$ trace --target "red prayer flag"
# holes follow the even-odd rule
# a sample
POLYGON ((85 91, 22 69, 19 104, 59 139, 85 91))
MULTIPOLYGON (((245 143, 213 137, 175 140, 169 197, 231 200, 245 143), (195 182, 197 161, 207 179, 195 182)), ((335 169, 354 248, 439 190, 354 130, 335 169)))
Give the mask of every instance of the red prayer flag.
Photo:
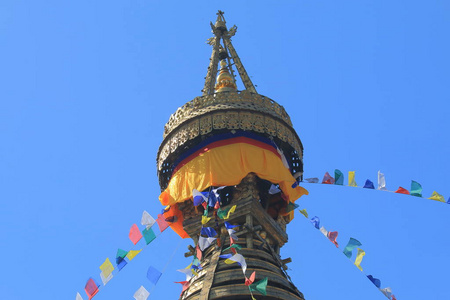
POLYGON ((201 261, 202 256, 202 252, 199 247, 197 243, 196 250, 196 255, 197 259, 201 261))
POLYGON ((393 300, 397 300, 395 296, 393 295, 391 295, 392 299, 393 300))
POLYGON ((141 238, 143 237, 137 225, 135 224, 133 224, 131 228, 129 233, 129 237, 133 244, 136 245, 141 238))
POLYGON ((160 231, 161 232, 163 232, 169 225, 166 221, 164 216, 162 214, 158 214, 158 219, 157 217, 156 221, 158 224, 160 231))
POLYGON ((335 244, 336 247, 340 247, 339 246, 336 240, 338 235, 338 232, 336 231, 332 232, 328 232, 328 237, 330 241, 334 244, 335 244))
POLYGON ((180 296, 182 295, 184 291, 188 289, 190 285, 189 281, 184 281, 180 282, 176 282, 174 283, 178 283, 182 284, 182 290, 180 296))
POLYGON ((333 184, 335 183, 335 179, 331 176, 330 175, 328 172, 326 172, 323 179, 322 184, 333 184))
POLYGON ((254 282, 256 273, 255 274, 255 270, 251 275, 250 278, 246 278, 245 281, 245 285, 248 286, 252 284, 254 282))
POLYGON ((91 299, 98 293, 99 289, 98 290, 99 285, 94 281, 95 280, 91 278, 90 277, 85 286, 85 291, 90 300, 91 299))
POLYGON ((395 193, 407 194, 408 196, 410 193, 410 192, 402 187, 399 187, 395 193))

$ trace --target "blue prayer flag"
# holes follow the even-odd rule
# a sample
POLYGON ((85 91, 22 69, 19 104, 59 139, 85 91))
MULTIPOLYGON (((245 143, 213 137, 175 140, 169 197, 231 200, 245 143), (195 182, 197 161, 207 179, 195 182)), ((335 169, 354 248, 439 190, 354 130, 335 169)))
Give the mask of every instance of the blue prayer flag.
POLYGON ((232 225, 228 222, 225 221, 224 224, 227 229, 232 229, 236 227, 238 227, 241 225, 232 225))
POLYGON ((125 259, 121 259, 117 264, 117 266, 119 270, 119 271, 123 269, 123 266, 124 268, 127 264, 127 261, 125 259))
POLYGON ((155 286, 158 281, 162 274, 162 273, 157 270, 151 266, 148 269, 147 273, 147 277, 151 283, 153 283, 155 286))
POLYGON ((344 176, 342 172, 340 170, 336 169, 335 170, 335 185, 343 185, 344 180, 344 176))
POLYGON ((411 182, 411 188, 410 195, 420 197, 422 197, 422 188, 421 184, 413 180, 411 182))
POLYGON ((320 229, 320 219, 316 216, 314 217, 309 221, 315 226, 316 229, 320 229))
POLYGON ((363 187, 363 188, 374 189, 374 185, 373 182, 368 179, 367 179, 364 186, 363 187))
POLYGON ((350 238, 348 243, 346 247, 344 248, 343 253, 349 258, 353 257, 352 256, 352 253, 353 249, 362 245, 359 241, 353 238, 350 238))
POLYGON ((369 275, 367 276, 370 281, 378 288, 380 288, 381 284, 381 281, 379 279, 375 278, 371 275, 369 275))
POLYGON ((201 230, 201 234, 206 235, 209 237, 213 237, 217 235, 217 232, 211 227, 202 227, 201 230))

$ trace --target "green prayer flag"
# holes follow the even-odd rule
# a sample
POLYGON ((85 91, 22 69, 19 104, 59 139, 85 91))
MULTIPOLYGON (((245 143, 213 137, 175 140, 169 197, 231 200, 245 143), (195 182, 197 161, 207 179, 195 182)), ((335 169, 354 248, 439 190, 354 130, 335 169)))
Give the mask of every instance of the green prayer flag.
POLYGON ((156 236, 152 228, 145 228, 142 232, 143 235, 147 245, 153 241, 156 237, 156 236))
POLYGON ((411 182, 411 186, 410 195, 420 197, 422 197, 422 185, 417 182, 413 180, 411 182))
POLYGON ((336 169, 335 170, 335 185, 343 185, 344 180, 344 176, 342 172, 340 170, 336 169))
POLYGON ((231 207, 229 207, 225 209, 219 208, 217 212, 217 216, 221 219, 224 219, 227 215, 230 208, 231 207))
POLYGON ((128 251, 123 250, 119 248, 117 251, 116 258, 116 263, 118 264, 125 258, 128 253, 128 251))
POLYGON ((266 290, 266 289, 268 282, 268 277, 265 277, 265 278, 257 282, 250 285, 249 287, 251 291, 257 291, 264 295, 267 295, 266 290))
POLYGON ((237 249, 235 250, 241 250, 242 247, 240 245, 236 244, 233 244, 229 247, 222 250, 225 251, 232 249, 231 248, 237 249))
POLYGON ((286 208, 286 212, 288 213, 294 210, 299 207, 299 205, 292 202, 289 202, 286 208))

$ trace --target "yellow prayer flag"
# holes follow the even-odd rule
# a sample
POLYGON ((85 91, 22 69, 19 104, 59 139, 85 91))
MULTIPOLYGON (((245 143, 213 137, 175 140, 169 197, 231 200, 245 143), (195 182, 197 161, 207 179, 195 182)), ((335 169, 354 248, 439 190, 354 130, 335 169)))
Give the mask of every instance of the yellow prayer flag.
POLYGON ((350 186, 357 187, 357 183, 355 181, 355 171, 349 171, 348 174, 348 185, 350 186))
POLYGON ((363 257, 364 255, 365 257, 365 251, 359 248, 357 248, 357 255, 354 263, 358 268, 361 271, 363 271, 362 267, 360 265, 362 261, 363 257))
POLYGON ((198 274, 196 270, 195 269, 191 269, 191 271, 194 276, 198 276, 198 274))
POLYGON ((142 251, 142 249, 140 250, 130 250, 126 256, 130 261, 138 254, 142 251))
POLYGON ((106 258, 106 259, 103 264, 99 267, 103 274, 106 279, 112 272, 113 272, 114 268, 112 264, 109 259, 110 258, 106 258))
POLYGON ((306 210, 307 209, 303 209, 298 211, 307 218, 308 218, 308 214, 306 210))
POLYGON ((230 214, 235 212, 236 206, 235 204, 234 206, 232 206, 228 212, 227 216, 225 217, 224 218, 224 219, 228 219, 230 216, 230 214))
POLYGON ((446 203, 444 202, 446 202, 443 196, 438 193, 435 191, 433 191, 432 196, 427 199, 429 199, 438 201, 446 203))
POLYGON ((227 259, 224 261, 226 264, 232 264, 237 262, 235 260, 227 259))
POLYGON ((209 217, 207 217, 203 215, 202 217, 202 221, 201 222, 203 225, 207 223, 208 223, 211 218, 209 217))

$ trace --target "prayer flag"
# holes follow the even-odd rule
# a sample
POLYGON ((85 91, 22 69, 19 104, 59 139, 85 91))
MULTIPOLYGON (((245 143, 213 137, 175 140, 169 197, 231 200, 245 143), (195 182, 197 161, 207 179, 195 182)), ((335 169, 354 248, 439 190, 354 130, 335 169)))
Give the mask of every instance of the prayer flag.
POLYGON ((397 300, 395 296, 393 294, 391 295, 392 299, 393 300, 397 300))
POLYGON ((164 216, 162 214, 158 214, 158 218, 156 219, 156 223, 157 222, 161 233, 166 229, 170 226, 169 225, 166 221, 164 216))
POLYGON ((450 196, 447 201, 447 204, 450 204, 450 196))
POLYGON ((228 264, 233 264, 231 263, 237 262, 241 267, 243 271, 244 275, 247 268, 247 265, 244 257, 240 254, 234 254, 234 255, 226 259, 224 262, 228 264))
POLYGON ((378 172, 378 190, 387 190, 386 188, 385 175, 379 171, 378 172))
POLYGON ((226 251, 232 249, 241 250, 242 248, 240 245, 236 244, 232 244, 231 246, 222 250, 222 251, 226 251))
POLYGON ((202 193, 195 189, 194 188, 192 193, 193 195, 193 200, 194 206, 197 206, 208 200, 206 196, 202 193))
POLYGON ((228 219, 230 216, 230 214, 234 213, 237 206, 235 205, 233 205, 229 211, 228 210, 227 217, 223 219, 228 219))
POLYGON ((152 229, 153 228, 147 227, 142 232, 143 235, 147 245, 151 243, 156 237, 156 235, 152 229))
POLYGON ((212 244, 212 242, 216 240, 216 238, 211 237, 205 238, 200 236, 198 241, 198 245, 201 251, 203 251, 207 248, 212 244))
POLYGON ((83 300, 82 296, 78 293, 80 292, 77 292, 76 299, 74 300, 83 300))
POLYGON ((269 193, 270 194, 276 194, 282 191, 279 188, 273 184, 270 186, 269 193))
POLYGON ((357 186, 357 184, 355 180, 355 171, 349 171, 348 174, 348 186, 358 187, 357 186))
POLYGON ((335 184, 338 185, 343 185, 344 178, 343 174, 340 170, 336 169, 335 170, 335 184))
POLYGON ((268 279, 266 276, 265 278, 249 286, 251 292, 252 291, 257 291, 264 295, 267 295, 266 290, 266 288, 268 283, 268 279))
POLYGON ((112 273, 108 275, 105 279, 105 276, 102 271, 100 274, 100 277, 102 281, 103 285, 105 285, 113 278, 113 274, 112 273))
POLYGON ((133 297, 137 300, 147 300, 150 294, 142 285, 135 293, 133 297))
POLYGON ((106 259, 103 264, 99 267, 102 272, 106 278, 113 272, 114 268, 112 264, 109 259, 110 258, 106 258, 106 259))
POLYGON ((413 180, 411 182, 411 187, 410 194, 413 196, 422 197, 422 186, 417 182, 413 180))
POLYGON ((394 192, 396 193, 405 194, 409 195, 410 193, 410 192, 402 187, 400 187, 394 192))
POLYGON ((307 209, 303 209, 298 211, 307 218, 308 218, 308 214, 306 210, 307 209))
POLYGON ((208 217, 204 215, 202 215, 202 220, 201 222, 203 226, 205 224, 208 223, 211 218, 212 217, 208 217))
POLYGON ((362 267, 360 265, 362 261, 363 257, 364 255, 365 257, 365 251, 359 248, 356 249, 358 250, 357 255, 354 263, 358 268, 359 269, 361 270, 359 271, 363 271, 362 267))
POLYGON ((121 260, 122 261, 125 258, 128 252, 119 248, 116 255, 116 264, 119 264, 121 260))
POLYGON ((299 205, 295 203, 291 202, 289 202, 286 208, 286 213, 288 213, 294 210, 299 207, 299 205))
POLYGON ((188 281, 183 281, 181 282, 176 282, 174 283, 178 283, 182 284, 182 290, 180 296, 182 295, 184 291, 188 289, 190 285, 190 282, 188 281))
POLYGON ((218 256, 221 258, 227 259, 233 256, 233 254, 223 254, 218 256))
POLYGON ((137 225, 135 224, 133 224, 130 230, 129 234, 129 238, 135 246, 137 244, 142 237, 142 235, 137 225))
POLYGON ((319 181, 319 179, 317 178, 306 178, 305 181, 309 183, 318 183, 319 181))
POLYGON ((155 286, 158 281, 162 274, 162 273, 158 271, 158 270, 151 266, 148 269, 147 273, 147 277, 151 283, 153 283, 155 286))
POLYGON ((89 278, 85 286, 85 291, 89 299, 91 299, 97 294, 99 289, 98 290, 99 285, 95 282, 93 278, 89 278))
POLYGON ((326 172, 323 178, 322 183, 323 184, 334 184, 335 182, 334 178, 327 172, 326 172))
POLYGON ((348 243, 344 249, 343 251, 344 255, 345 255, 349 258, 353 257, 352 256, 352 251, 357 247, 362 245, 359 241, 353 238, 350 238, 348 243))
POLYGON ((144 210, 142 215, 141 222, 142 225, 146 226, 146 228, 150 228, 156 222, 154 218, 146 211, 144 210))
POLYGON ((446 202, 443 196, 438 193, 435 191, 433 191, 432 196, 427 199, 429 199, 438 201, 446 203, 444 202, 446 202))
POLYGON ((235 213, 234 212, 236 208, 236 205, 235 205, 230 208, 229 208, 222 210, 222 208, 220 208, 217 212, 218 217, 222 219, 228 219, 231 213, 235 213))
POLYGON ((392 291, 390 287, 385 288, 379 290, 389 299, 391 299, 392 293, 392 291))
POLYGON ((192 272, 190 268, 185 269, 187 268, 183 269, 178 269, 177 271, 182 273, 186 275, 186 281, 189 281, 192 277, 192 272))
POLYGON ((375 278, 371 275, 369 275, 367 276, 370 281, 378 288, 380 288, 381 284, 381 281, 379 279, 375 278))
POLYGON ((320 229, 320 231, 324 236, 328 237, 328 231, 322 226, 323 227, 320 227, 319 231, 320 229))
POLYGON ((236 227, 238 227, 241 225, 232 225, 228 222, 225 221, 224 224, 227 230, 228 229, 232 229, 236 227))
POLYGON ((316 229, 320 229, 320 221, 319 217, 315 216, 316 217, 313 217, 310 221, 314 226, 316 229))
POLYGON ((328 239, 338 248, 339 246, 337 241, 336 241, 338 234, 338 232, 336 231, 332 232, 328 232, 328 239))
POLYGON ((232 239, 231 243, 234 243, 234 241, 238 241, 238 237, 234 234, 235 232, 235 230, 233 229, 227 229, 227 230, 229 234, 231 240, 232 239))
POLYGON ((202 256, 202 252, 199 247, 197 243, 196 250, 196 256, 198 260, 201 260, 202 256))
POLYGON ((201 230, 201 234, 205 235, 209 237, 213 237, 217 235, 217 232, 213 229, 215 228, 209 227, 202 227, 201 230))
POLYGON ((133 259, 135 259, 133 258, 143 250, 141 249, 139 250, 130 250, 127 255, 126 257, 131 261, 133 259))
POLYGON ((119 271, 123 269, 123 267, 127 265, 127 261, 124 259, 120 259, 122 260, 117 263, 117 268, 118 266, 119 271))
POLYGON ((249 278, 245 277, 245 285, 248 286, 252 284, 254 282, 256 274, 256 271, 254 271, 250 276, 249 278))
POLYGON ((363 187, 363 188, 374 189, 374 185, 373 182, 368 179, 367 179, 364 186, 363 187))

